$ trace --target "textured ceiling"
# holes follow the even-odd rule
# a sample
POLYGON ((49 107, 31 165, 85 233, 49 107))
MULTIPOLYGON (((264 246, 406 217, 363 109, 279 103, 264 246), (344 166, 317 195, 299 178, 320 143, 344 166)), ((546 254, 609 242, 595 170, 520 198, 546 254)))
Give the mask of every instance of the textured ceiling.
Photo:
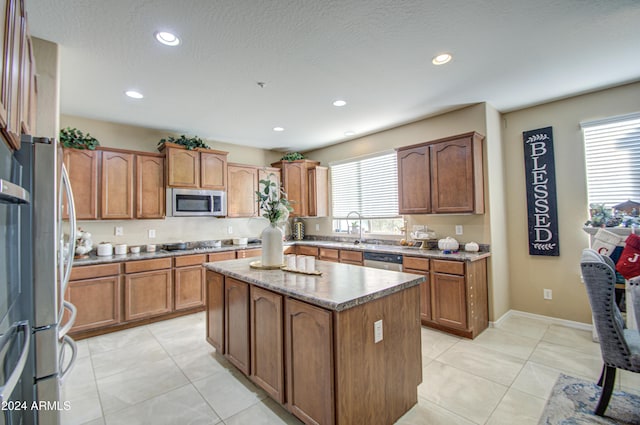
POLYGON ((505 111, 640 79, 640 0, 342 0, 107 0, 26 0, 31 34, 61 44, 61 113, 186 133, 219 141, 265 148, 305 150, 346 140, 344 131, 356 131, 356 137, 468 104, 485 101, 505 111), (171 30, 179 35, 183 43, 175 49, 158 44, 152 36, 157 30, 171 30), (434 67, 430 59, 442 51, 453 53, 454 59, 447 65, 434 67), (143 92, 146 98, 137 101, 126 98, 122 92, 133 88, 143 92), (331 106, 335 98, 348 101, 345 107, 331 106), (286 128, 282 133, 271 131, 276 125, 286 128), (266 82, 263 89, 255 83, 266 82))

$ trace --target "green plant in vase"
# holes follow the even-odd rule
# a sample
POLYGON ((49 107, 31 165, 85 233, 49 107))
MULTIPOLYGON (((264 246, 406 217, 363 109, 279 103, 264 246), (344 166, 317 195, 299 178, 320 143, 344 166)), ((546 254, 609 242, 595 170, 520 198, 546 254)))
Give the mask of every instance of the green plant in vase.
POLYGON ((66 128, 60 130, 59 137, 61 143, 63 147, 68 148, 80 149, 95 150, 95 148, 99 146, 99 141, 88 133, 84 136, 83 132, 75 128, 66 127, 66 128))
MULTIPOLYGON (((268 178, 259 180, 259 186, 260 190, 256 191, 257 201, 263 217, 269 220, 269 225, 261 232, 262 252, 261 266, 265 268, 277 268, 283 266, 283 234, 278 224, 287 220, 292 209, 284 191, 277 183, 268 178)), ((274 174, 270 174, 269 177, 274 176, 274 174)))

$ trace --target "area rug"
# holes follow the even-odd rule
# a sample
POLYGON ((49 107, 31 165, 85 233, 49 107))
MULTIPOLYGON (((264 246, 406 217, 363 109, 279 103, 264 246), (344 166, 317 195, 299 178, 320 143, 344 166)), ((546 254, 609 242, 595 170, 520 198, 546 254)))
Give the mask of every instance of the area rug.
POLYGON ((581 425, 585 424, 620 425, 640 425, 640 396, 620 391, 614 391, 604 417, 600 417, 593 414, 599 400, 601 389, 595 382, 591 382, 561 374, 556 383, 538 425, 581 425))

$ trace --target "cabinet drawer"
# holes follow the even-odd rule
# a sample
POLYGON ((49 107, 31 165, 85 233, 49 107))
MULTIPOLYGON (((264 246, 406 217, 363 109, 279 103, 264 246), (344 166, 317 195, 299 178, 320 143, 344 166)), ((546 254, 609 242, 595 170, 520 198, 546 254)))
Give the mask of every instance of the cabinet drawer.
POLYGON ((182 267, 187 266, 200 265, 206 261, 206 254, 197 254, 195 255, 190 255, 175 257, 175 267, 182 267))
POLYGON ((253 249, 249 249, 241 250, 237 251, 237 258, 247 258, 260 256, 262 252, 261 248, 255 248, 253 249))
POLYGON ((319 259, 321 260, 338 262, 339 260, 339 250, 335 249, 325 248, 319 248, 319 259))
POLYGON ((317 247, 307 246, 297 246, 296 251, 297 254, 300 255, 318 256, 318 249, 317 247))
POLYGON ((171 258, 159 258, 161 259, 144 260, 138 261, 134 261, 125 263, 125 273, 133 273, 171 268, 171 258))
POLYGON ((96 265, 77 267, 73 267, 70 276, 70 281, 88 279, 117 275, 120 274, 121 267, 121 263, 109 263, 111 264, 96 265))
POLYGON ((429 265, 429 259, 427 258, 415 257, 403 256, 403 269, 410 269, 426 271, 430 270, 429 265))
POLYGON ((362 264, 363 262, 363 253, 360 251, 356 251, 340 250, 340 261, 343 262, 362 264))
POLYGON ((432 261, 433 271, 438 272, 451 274, 464 275, 464 262, 459 261, 443 260, 439 260, 435 259, 432 261))
POLYGON ((222 252, 219 252, 208 254, 208 261, 210 262, 221 261, 227 260, 236 259, 236 252, 234 251, 226 251, 222 252))

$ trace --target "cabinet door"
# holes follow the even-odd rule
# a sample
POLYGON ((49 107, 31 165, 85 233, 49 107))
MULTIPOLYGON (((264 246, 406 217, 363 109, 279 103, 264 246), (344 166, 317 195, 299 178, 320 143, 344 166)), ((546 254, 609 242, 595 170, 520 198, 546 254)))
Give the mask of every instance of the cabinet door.
POLYGON ((125 320, 130 320, 146 318, 171 312, 172 308, 172 274, 170 269, 130 274, 125 275, 124 302, 124 310, 125 320))
POLYGON ((167 186, 174 187, 199 188, 200 184, 200 153, 197 151, 182 149, 170 148, 166 148, 167 170, 167 186))
POLYGON ((35 131, 36 105, 36 86, 35 61, 33 49, 32 40, 29 34, 26 18, 24 22, 25 28, 23 36, 23 41, 24 45, 22 59, 22 66, 20 86, 21 120, 20 126, 22 133, 32 135, 35 131))
POLYGON ((245 258, 256 257, 261 256, 262 252, 262 248, 254 248, 250 249, 246 249, 238 250, 237 253, 237 258, 245 258))
POLYGON ((225 295, 224 284, 224 276, 220 274, 210 271, 206 271, 206 286, 207 308, 206 312, 207 320, 206 326, 207 340, 211 345, 213 345, 218 353, 224 354, 224 334, 225 328, 224 299, 225 295))
POLYGON ((133 183, 134 155, 125 153, 118 152, 102 151, 101 194, 101 219, 133 219, 133 183))
POLYGON ((251 304, 250 308, 251 320, 250 330, 251 334, 251 379, 275 400, 282 404, 284 399, 283 320, 283 296, 251 285, 250 290, 251 304))
POLYGON ((11 47, 10 42, 11 38, 8 25, 10 18, 11 6, 16 0, 0 0, 0 15, 2 30, 0 33, 0 61, 2 73, 0 84, 0 128, 5 129, 7 124, 7 113, 9 97, 9 92, 5 82, 9 79, 11 68, 9 64, 10 62, 11 47))
POLYGON ((257 216, 257 205, 256 194, 258 181, 257 180, 257 167, 230 164, 228 167, 228 181, 229 187, 227 199, 227 217, 250 217, 257 216))
POLYGON ((429 272, 421 270, 416 270, 404 268, 402 272, 424 275, 426 280, 420 284, 420 315, 421 321, 433 321, 432 315, 431 296, 431 288, 429 272))
POLYGON ((434 319, 438 324, 452 328, 463 330, 467 328, 466 300, 465 281, 464 276, 460 276, 440 273, 432 273, 432 291, 434 312, 434 319))
POLYGON ((232 363, 246 375, 250 375, 249 306, 249 284, 227 277, 225 279, 225 355, 229 360, 232 363))
MULTIPOLYGON (((282 187, 281 178, 281 170, 277 168, 266 167, 264 168, 258 169, 258 190, 262 192, 265 188, 265 184, 260 184, 259 180, 268 180, 276 184, 276 189, 279 196, 281 185, 282 187)), ((261 208, 258 213, 260 217, 264 212, 261 208)))
POLYGON ((363 252, 359 251, 340 250, 339 255, 341 264, 342 263, 357 265, 363 265, 363 252))
POLYGON ((313 256, 317 258, 319 254, 319 248, 317 247, 301 245, 296 246, 296 254, 299 255, 304 255, 313 256))
POLYGON ((429 150, 427 146, 422 146, 411 149, 401 150, 397 151, 398 164, 398 186, 399 214, 418 214, 431 213, 430 170, 429 150))
POLYGON ((328 168, 326 167, 317 166, 308 170, 308 215, 321 217, 328 216, 328 168))
POLYGON ((320 247, 319 250, 318 259, 325 261, 335 262, 339 262, 340 261, 339 256, 339 249, 325 248, 320 247))
MULTIPOLYGON (((97 151, 72 149, 64 149, 64 162, 68 172, 76 209, 76 218, 79 220, 94 220, 98 219, 98 166, 101 152, 97 151)), ((66 208, 63 212, 63 217, 68 218, 66 195, 63 204, 66 208)))
POLYGON ((205 269, 200 265, 196 266, 176 268, 174 272, 175 290, 175 310, 180 310, 203 306, 205 301, 204 287, 205 275, 205 269))
POLYGON ((164 158, 156 156, 138 155, 136 157, 136 218, 144 218, 148 219, 157 218, 163 218, 165 215, 165 192, 164 177, 164 158))
POLYGON ((7 124, 4 129, 10 145, 16 149, 20 149, 21 119, 21 95, 20 84, 22 77, 22 58, 24 53, 26 34, 26 19, 24 15, 24 0, 14 0, 9 2, 9 12, 8 19, 5 23, 5 29, 8 39, 8 54, 5 65, 7 66, 6 77, 2 84, 5 85, 7 98, 5 99, 7 110, 7 124))
POLYGON ((296 416, 306 423, 323 424, 334 424, 334 375, 333 352, 333 325, 331 312, 302 302, 287 298, 285 302, 285 359, 287 382, 287 407, 296 416))
POLYGON ((430 146, 431 164, 432 209, 434 213, 467 213, 474 212, 474 188, 473 155, 470 137, 439 143, 430 146))
POLYGON ((307 192, 308 188, 308 176, 306 163, 302 162, 299 163, 293 162, 291 163, 285 163, 283 170, 283 182, 284 190, 287 194, 287 198, 291 203, 293 210, 291 213, 292 216, 308 216, 308 196, 307 192))
POLYGON ((225 190, 227 182, 227 155, 207 152, 200 152, 201 174, 200 184, 203 189, 218 190, 225 190))
POLYGON ((121 322, 121 279, 119 275, 106 277, 74 281, 70 282, 65 298, 77 307, 77 314, 75 323, 70 332, 84 331, 117 324, 121 322))

